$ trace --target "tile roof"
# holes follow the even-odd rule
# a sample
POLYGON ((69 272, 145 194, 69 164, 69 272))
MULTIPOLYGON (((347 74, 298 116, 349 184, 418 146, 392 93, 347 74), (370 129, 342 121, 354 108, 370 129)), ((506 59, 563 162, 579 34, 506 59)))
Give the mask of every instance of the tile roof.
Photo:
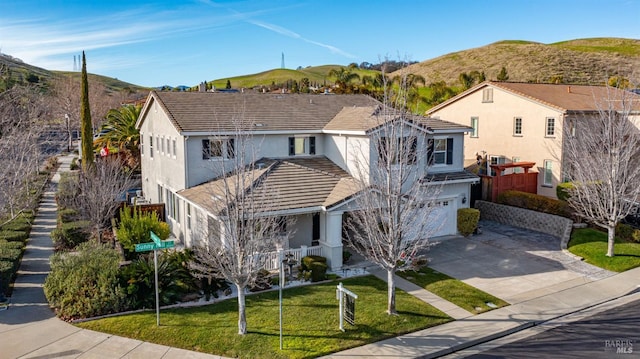
MULTIPOLYGON (((331 131, 368 131, 380 125, 385 117, 395 116, 394 110, 387 115, 381 112, 380 106, 364 106, 360 107, 353 107, 343 108, 324 128, 324 130, 331 131)), ((434 118, 411 115, 411 119, 415 121, 428 129, 435 130, 462 129, 471 129, 470 127, 434 118)))
POLYGON ((620 100, 624 95, 626 99, 632 99, 637 102, 636 109, 640 108, 640 95, 624 90, 603 86, 574 85, 562 84, 544 84, 528 83, 506 82, 488 82, 494 86, 530 98, 565 111, 595 111, 606 108, 603 104, 607 99, 620 100))
POLYGON ((152 91, 148 97, 155 99, 168 115, 175 127, 182 132, 204 132, 235 131, 234 119, 242 116, 243 120, 261 127, 255 126, 255 131, 272 131, 285 130, 304 131, 321 130, 339 112, 345 107, 362 106, 374 106, 380 103, 367 95, 335 95, 285 94, 231 93, 187 92, 160 92, 152 91))
MULTIPOLYGON (((354 194, 357 187, 353 178, 345 171, 324 156, 311 157, 280 159, 263 159, 259 161, 266 165, 260 169, 256 168, 252 176, 257 179, 254 183, 254 193, 264 193, 260 190, 267 188, 272 195, 267 197, 261 208, 267 208, 271 211, 280 211, 300 209, 332 205, 354 194)), ((223 209, 221 201, 214 201, 215 196, 222 197, 224 193, 221 178, 195 187, 179 191, 178 194, 214 213, 221 213, 223 209)))

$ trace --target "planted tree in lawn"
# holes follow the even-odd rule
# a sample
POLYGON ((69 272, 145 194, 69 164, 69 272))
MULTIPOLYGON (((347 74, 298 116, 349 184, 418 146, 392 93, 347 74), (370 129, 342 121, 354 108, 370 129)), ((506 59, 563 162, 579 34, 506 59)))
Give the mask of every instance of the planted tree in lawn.
POLYGON ((406 92, 391 94, 388 86, 383 86, 386 88, 384 104, 372 113, 370 123, 365 126, 369 145, 354 149, 358 192, 354 200, 354 210, 349 213, 347 224, 347 242, 350 247, 387 272, 388 293, 387 314, 396 314, 395 289, 394 272, 410 267, 416 256, 427 249, 429 245, 428 239, 438 228, 437 219, 430 217, 435 200, 440 190, 440 186, 429 182, 424 170, 433 159, 429 155, 429 148, 433 148, 435 142, 427 136, 426 119, 412 116, 406 112, 406 92))
POLYGON ((572 181, 574 185, 567 189, 569 196, 567 201, 579 216, 607 230, 608 236, 607 256, 614 257, 615 229, 618 222, 627 216, 640 198, 640 134, 638 128, 638 112, 640 108, 640 96, 624 90, 608 87, 601 98, 593 98, 598 108, 597 114, 581 121, 565 120, 564 129, 563 160, 566 174, 572 181))
POLYGON ((200 186, 211 200, 206 212, 196 213, 195 227, 200 229, 198 242, 194 247, 194 260, 191 265, 195 275, 201 278, 224 278, 236 287, 238 294, 238 334, 242 335, 247 333, 247 325, 245 311, 245 290, 255 284, 261 269, 265 268, 267 253, 275 251, 277 247, 287 236, 281 217, 273 216, 274 205, 277 201, 277 195, 264 181, 272 161, 256 159, 257 150, 254 137, 248 134, 254 126, 240 115, 233 119, 235 129, 233 137, 218 138, 210 137, 210 147, 205 149, 207 158, 215 156, 215 171, 221 174, 218 178, 200 186))

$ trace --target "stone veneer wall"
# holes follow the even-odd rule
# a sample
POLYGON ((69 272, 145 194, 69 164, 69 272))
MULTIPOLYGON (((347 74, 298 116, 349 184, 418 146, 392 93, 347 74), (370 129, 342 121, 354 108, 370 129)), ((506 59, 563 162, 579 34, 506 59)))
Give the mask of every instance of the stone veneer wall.
POLYGON ((509 225, 528 229, 552 235, 560 238, 561 249, 566 250, 568 242, 570 238, 573 225, 573 220, 559 216, 501 204, 479 200, 475 201, 475 208, 480 209, 480 218, 484 220, 489 220, 509 225))

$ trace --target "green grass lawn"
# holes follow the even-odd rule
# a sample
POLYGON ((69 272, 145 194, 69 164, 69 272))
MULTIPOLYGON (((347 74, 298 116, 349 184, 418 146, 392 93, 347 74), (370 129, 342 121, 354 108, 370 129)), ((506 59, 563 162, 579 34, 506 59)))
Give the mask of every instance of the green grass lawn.
POLYGON ((283 291, 283 351, 279 350, 278 290, 247 296, 247 335, 237 336, 237 302, 235 298, 202 307, 162 310, 160 316, 161 327, 157 327, 155 311, 108 318, 77 324, 79 327, 165 345, 230 357, 255 358, 311 358, 448 322, 452 319, 433 307, 398 289, 396 299, 398 316, 386 315, 386 283, 372 276, 342 279, 345 287, 358 295, 356 302, 355 326, 345 325, 346 332, 339 331, 338 304, 336 297, 337 281, 315 285, 288 288, 283 291))
POLYGON ((607 233, 590 228, 574 229, 567 249, 574 254, 583 257, 586 262, 610 271, 621 272, 640 266, 640 243, 634 243, 626 242, 616 239, 614 250, 614 257, 607 257, 607 233))
POLYGON ((427 267, 423 267, 418 272, 414 271, 397 272, 398 275, 456 305, 470 312, 475 314, 488 311, 495 308, 490 307, 485 303, 489 302, 493 303, 498 307, 502 307, 508 305, 508 303, 500 299, 482 291, 463 282, 427 267))

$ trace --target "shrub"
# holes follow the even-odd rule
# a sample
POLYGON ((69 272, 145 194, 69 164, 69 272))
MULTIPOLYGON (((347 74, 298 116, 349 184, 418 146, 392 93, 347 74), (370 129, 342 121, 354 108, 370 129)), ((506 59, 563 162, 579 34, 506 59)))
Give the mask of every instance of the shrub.
POLYGON ((19 231, 24 232, 28 234, 31 230, 33 219, 33 215, 30 211, 28 212, 21 213, 9 222, 4 224, 0 226, 0 230, 15 231, 19 231))
POLYGON ((77 170, 79 169, 78 158, 76 157, 74 157, 71 162, 70 166, 70 170, 77 170))
POLYGON ((622 223, 618 223, 615 229, 616 233, 616 237, 622 240, 629 242, 631 241, 636 242, 640 242, 640 230, 635 228, 628 224, 622 223))
POLYGON ((567 201, 570 196, 570 190, 573 189, 574 185, 572 182, 564 182, 557 185, 556 190, 556 194, 559 200, 563 201, 567 201))
POLYGON ((66 320, 71 319, 85 318, 117 312, 125 309, 126 299, 126 294, 119 282, 119 269, 120 257, 117 251, 109 247, 92 242, 79 244, 76 253, 58 252, 51 257, 51 272, 45 280, 44 291, 49 303, 55 310, 59 317, 66 320))
POLYGON ((472 234, 475 230, 477 228, 480 217, 480 212, 478 209, 468 208, 460 208, 457 212, 457 228, 461 235, 466 237, 472 234))
POLYGON ((303 271, 311 270, 311 264, 314 262, 319 262, 326 263, 327 259, 326 258, 321 256, 310 255, 302 258, 301 265, 303 271))
POLYGON ((311 278, 311 282, 316 282, 321 281, 326 279, 327 265, 326 263, 318 261, 317 261, 310 263, 311 278))
POLYGON ((505 191, 498 196, 497 202, 503 204, 551 214, 571 218, 571 211, 569 206, 566 202, 539 195, 536 194, 511 190, 513 191, 505 191))
POLYGON ((62 172, 58 185, 58 189, 56 195, 57 202, 60 209, 68 208, 72 207, 75 200, 79 193, 78 173, 62 172))
POLYGON ((6 295, 10 295, 9 290, 10 284, 15 274, 14 265, 13 263, 8 261, 0 260, 0 292, 6 295))
POLYGON ((120 210, 120 219, 116 233, 117 239, 125 250, 125 258, 132 259, 138 256, 135 252, 135 245, 141 243, 150 242, 150 231, 152 231, 162 240, 168 239, 170 232, 170 228, 168 224, 159 220, 155 212, 151 212, 143 213, 139 207, 125 207, 120 210))
POLYGON ((90 221, 83 220, 81 221, 62 223, 55 229, 51 233, 51 238, 58 249, 72 249, 80 244, 88 241, 90 233, 89 232, 91 225, 90 221))
POLYGON ((27 240, 28 236, 27 232, 21 231, 1 230, 0 233, 0 240, 13 241, 20 242, 24 242, 27 240))
MULTIPOLYGON (((162 252, 158 259, 158 282, 160 305, 166 305, 173 304, 180 300, 183 295, 196 291, 196 282, 194 278, 190 273, 182 256, 179 252, 162 252)), ((141 256, 130 264, 122 268, 120 276, 122 285, 126 290, 130 307, 134 309, 145 308, 153 308, 155 305, 155 271, 153 258, 150 254, 145 256, 141 256)))
POLYGON ((9 248, 20 249, 24 249, 25 246, 23 242, 19 241, 12 241, 0 240, 0 248, 9 248))
POLYGON ((80 214, 77 209, 69 208, 65 208, 58 211, 58 222, 59 224, 71 222, 79 220, 81 218, 80 214))
POLYGON ((260 269, 257 274, 255 284, 250 288, 250 291, 260 291, 270 289, 272 285, 271 282, 271 274, 268 270, 264 269, 260 269))
POLYGON ((14 248, 0 247, 0 261, 3 261, 10 262, 14 265, 13 270, 17 270, 19 263, 23 250, 21 249, 14 248))

